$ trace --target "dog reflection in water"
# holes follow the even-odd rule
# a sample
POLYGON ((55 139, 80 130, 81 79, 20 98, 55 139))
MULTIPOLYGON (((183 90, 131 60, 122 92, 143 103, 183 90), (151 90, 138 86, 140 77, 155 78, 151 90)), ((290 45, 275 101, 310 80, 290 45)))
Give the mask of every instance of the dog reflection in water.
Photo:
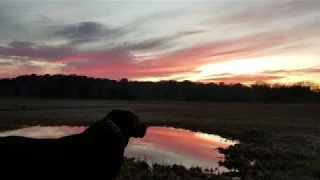
POLYGON ((146 124, 141 123, 137 115, 130 111, 116 109, 108 113, 104 118, 93 123, 82 133, 66 136, 56 139, 40 139, 18 136, 12 136, 0 137, 0 180, 19 179, 29 179, 66 178, 68 177, 74 179, 86 177, 90 179, 100 179, 111 180, 117 178, 124 156, 124 151, 131 137, 138 138, 142 138, 146 135, 147 128, 146 124))

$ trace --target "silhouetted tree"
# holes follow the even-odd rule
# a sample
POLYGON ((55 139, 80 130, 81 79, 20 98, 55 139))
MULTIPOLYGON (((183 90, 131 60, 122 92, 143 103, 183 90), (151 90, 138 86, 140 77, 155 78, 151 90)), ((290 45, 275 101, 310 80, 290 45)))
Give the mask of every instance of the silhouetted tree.
POLYGON ((125 78, 118 81, 108 79, 87 77, 73 74, 71 75, 51 75, 47 74, 43 76, 34 74, 21 76, 11 79, 0 79, 0 96, 5 97, 46 97, 55 98, 59 97, 68 98, 88 98, 118 100, 162 100, 185 101, 231 102, 320 102, 320 92, 316 84, 309 82, 301 82, 290 86, 278 84, 271 85, 263 82, 258 82, 250 86, 243 85, 239 83, 235 84, 227 84, 222 82, 218 83, 210 83, 206 84, 187 81, 178 82, 173 80, 156 82, 148 82, 130 81, 125 78))

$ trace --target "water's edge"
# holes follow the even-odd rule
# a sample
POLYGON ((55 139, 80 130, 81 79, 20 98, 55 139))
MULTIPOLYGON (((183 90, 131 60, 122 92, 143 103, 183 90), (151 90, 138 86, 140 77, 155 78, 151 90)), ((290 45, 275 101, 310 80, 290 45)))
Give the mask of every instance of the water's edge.
MULTIPOLYGON (((217 135, 195 132, 179 128, 152 126, 148 128, 146 136, 144 138, 140 139, 131 138, 128 145, 125 150, 125 156, 130 158, 131 157, 145 160, 151 167, 153 163, 168 165, 173 164, 182 165, 188 168, 197 166, 203 168, 214 169, 220 172, 225 172, 229 171, 226 167, 219 166, 218 162, 224 160, 224 155, 216 150, 218 148, 227 148, 232 145, 239 143, 238 141, 227 139, 217 135)), ((33 126, 19 129, 0 132, 0 137, 14 135, 37 138, 58 138, 64 136, 81 133, 86 129, 86 126, 33 126)))

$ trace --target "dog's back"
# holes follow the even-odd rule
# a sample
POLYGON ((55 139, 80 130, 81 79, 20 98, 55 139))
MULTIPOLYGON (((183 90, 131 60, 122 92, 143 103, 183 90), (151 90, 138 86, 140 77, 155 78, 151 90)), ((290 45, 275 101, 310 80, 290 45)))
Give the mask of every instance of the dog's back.
POLYGON ((56 139, 39 139, 15 136, 0 138, 0 179, 15 179, 22 174, 24 179, 43 179, 48 177, 53 178, 68 178, 77 179, 87 177, 90 179, 102 179, 111 180, 115 179, 121 167, 124 154, 124 150, 128 143, 131 137, 138 138, 142 138, 146 133, 147 126, 139 122, 137 115, 129 111, 119 110, 114 110, 101 120, 95 122, 82 133, 63 137, 56 139), (42 176, 43 173, 47 176, 42 176))
POLYGON ((107 179, 113 179, 121 165, 124 150, 115 139, 113 132, 108 133, 110 134, 102 139, 96 139, 92 140, 85 132, 83 133, 67 136, 56 139, 39 139, 26 137, 16 136, 0 137, 0 154, 1 158, 0 163, 0 178, 14 179, 22 174, 25 178, 29 177, 38 179, 43 178, 41 174, 50 174, 50 177, 60 177, 69 176, 73 178, 86 176, 97 177, 102 175, 107 179))

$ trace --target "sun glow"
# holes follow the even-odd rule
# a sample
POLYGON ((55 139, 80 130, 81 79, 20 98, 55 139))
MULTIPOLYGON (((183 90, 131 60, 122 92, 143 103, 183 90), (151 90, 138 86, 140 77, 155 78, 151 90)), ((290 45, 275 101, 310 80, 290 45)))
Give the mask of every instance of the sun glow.
POLYGON ((237 60, 220 63, 211 64, 197 68, 199 69, 196 69, 201 71, 201 75, 206 76, 204 75, 221 74, 227 73, 238 74, 243 74, 259 72, 264 70, 268 70, 277 69, 277 67, 282 66, 280 61, 276 62, 275 62, 276 60, 269 58, 257 58, 253 59, 247 59, 237 60), (277 63, 277 66, 274 64, 277 63))
POLYGON ((251 80, 247 82, 240 81, 244 84, 252 83, 255 77, 257 77, 257 81, 259 81, 259 77, 270 77, 274 76, 275 77, 279 76, 281 78, 275 78, 273 81, 272 78, 264 80, 270 83, 294 83, 302 81, 317 81, 319 78, 319 74, 316 72, 312 73, 298 72, 300 68, 301 69, 315 68, 310 65, 317 65, 316 67, 320 67, 320 62, 315 59, 317 58, 310 56, 301 56, 297 57, 289 56, 270 56, 266 57, 247 59, 242 59, 222 62, 216 63, 212 63, 202 66, 196 67, 194 71, 183 73, 176 74, 166 77, 154 77, 135 79, 141 81, 150 81, 171 80, 175 80, 180 81, 187 80, 203 82, 211 82, 210 78, 218 78, 235 77, 235 81, 237 81, 236 77, 246 77, 251 80))
MULTIPOLYGON (((203 66, 197 68, 196 70, 201 72, 191 78, 195 81, 212 77, 213 76, 221 76, 231 74, 233 75, 250 74, 254 75, 256 73, 260 73, 265 71, 282 70, 294 70, 304 68, 311 68, 310 64, 316 64, 314 57, 304 57, 302 62, 301 57, 281 56, 275 57, 267 57, 248 59, 236 60, 218 63, 210 64, 203 66)), ((300 75, 296 76, 292 75, 290 79, 285 78, 282 80, 298 81, 303 80, 306 78, 300 75)))

